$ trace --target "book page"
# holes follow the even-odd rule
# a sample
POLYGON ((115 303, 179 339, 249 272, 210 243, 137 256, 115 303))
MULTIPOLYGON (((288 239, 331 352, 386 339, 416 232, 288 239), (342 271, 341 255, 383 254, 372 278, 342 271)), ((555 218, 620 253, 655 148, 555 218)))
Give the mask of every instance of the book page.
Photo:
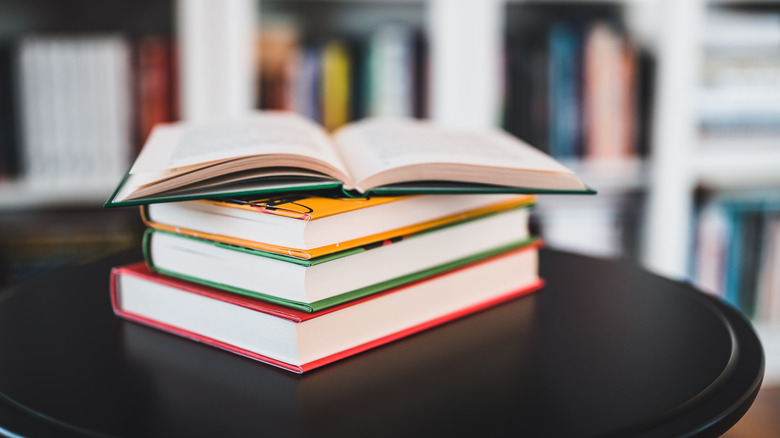
POLYGON ((130 171, 133 174, 166 170, 170 171, 195 165, 233 158, 258 155, 289 154, 312 158, 326 162, 343 171, 345 167, 335 152, 328 136, 322 128, 295 113, 279 112, 251 113, 243 117, 194 123, 181 123, 157 126, 153 131, 130 171))
POLYGON ((412 165, 439 163, 572 174, 570 170, 544 153, 516 138, 499 130, 473 131, 441 127, 430 122, 407 119, 368 119, 343 128, 334 135, 336 147, 357 185, 371 176, 391 169, 412 165))

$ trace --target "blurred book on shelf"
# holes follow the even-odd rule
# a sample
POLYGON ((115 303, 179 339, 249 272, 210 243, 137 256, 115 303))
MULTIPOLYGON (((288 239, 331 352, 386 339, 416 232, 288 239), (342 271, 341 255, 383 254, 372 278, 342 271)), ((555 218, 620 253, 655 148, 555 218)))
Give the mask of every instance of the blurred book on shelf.
POLYGON ((258 82, 259 95, 257 101, 260 109, 275 109, 292 110, 332 130, 352 121, 371 116, 423 117, 427 111, 425 83, 426 59, 424 43, 419 32, 410 26, 389 22, 372 29, 369 33, 358 35, 333 32, 328 36, 304 34, 294 19, 271 16, 261 23, 257 42, 258 82))
POLYGON ((647 153, 647 136, 651 101, 653 96, 652 57, 630 37, 621 5, 593 4, 560 7, 535 3, 512 2, 507 7, 507 24, 504 59, 505 69, 505 98, 502 124, 504 129, 536 146, 585 175, 601 192, 597 198, 583 202, 573 197, 547 198, 540 202, 535 217, 542 236, 551 247, 597 256, 637 258, 641 208, 646 180, 643 160, 647 153))
POLYGON ((754 144, 769 144, 780 137, 780 12, 760 12, 711 8, 706 17, 703 36, 703 55, 701 71, 701 87, 698 98, 701 132, 704 146, 721 145, 746 140, 754 144))
POLYGON ((35 187, 65 186, 69 187, 111 185, 122 175, 154 124, 173 120, 177 117, 175 67, 172 42, 162 37, 144 37, 135 42, 119 35, 63 35, 27 35, 0 50, 0 122, 3 128, 0 139, 1 173, 5 179, 20 179, 35 187))
POLYGON ((135 121, 135 132, 133 138, 134 147, 133 152, 137 152, 145 141, 155 124, 173 121, 179 119, 178 108, 178 72, 175 53, 176 49, 173 43, 167 38, 156 36, 147 36, 140 39, 133 47, 134 89, 135 121))
POLYGON ((758 322, 776 323, 780 321, 780 227, 780 198, 776 193, 754 190, 749 192, 741 191, 729 191, 719 192, 706 202, 698 215, 694 254, 691 264, 693 279, 702 290, 720 296, 737 307, 747 316, 758 322))
POLYGON ((592 202, 572 196, 564 196, 544 199, 535 209, 534 224, 546 245, 557 249, 600 257, 621 258, 639 260, 639 240, 640 232, 642 196, 637 193, 600 193, 598 202, 592 202))
POLYGON ((640 50, 629 38, 618 12, 614 8, 593 6, 572 9, 586 11, 581 14, 565 13, 538 5, 514 5, 510 10, 506 57, 506 94, 504 126, 508 131, 539 146, 555 157, 566 160, 617 161, 635 160, 642 151, 638 138, 649 103, 639 91, 647 77, 639 74, 640 50))
POLYGON ((549 125, 548 142, 550 155, 561 158, 574 158, 582 155, 583 113, 582 96, 581 92, 583 83, 582 64, 582 33, 571 24, 564 22, 553 23, 548 35, 548 100, 547 104, 549 125))
MULTIPOLYGON (((264 23, 257 38, 256 68, 259 78, 258 95, 257 100, 260 108, 268 108, 290 110, 298 103, 295 98, 299 80, 304 80, 300 76, 303 59, 299 59, 300 50, 299 33, 293 24, 281 21, 264 23)), ((310 82, 306 85, 312 86, 315 80, 313 76, 305 75, 310 82)))
POLYGON ((635 133, 634 127, 637 121, 636 102, 636 59, 635 50, 625 37, 617 33, 614 28, 603 23, 596 23, 589 30, 586 38, 584 54, 584 75, 583 106, 584 106, 586 158, 613 160, 627 159, 636 154, 635 133))
POLYGON ((121 176, 123 169, 129 164, 130 142, 130 85, 131 77, 129 45, 120 36, 60 37, 28 36, 19 43, 19 67, 18 74, 21 97, 22 155, 24 176, 41 184, 63 184, 104 181, 121 176))
POLYGON ((338 41, 331 41, 323 48, 322 55, 322 124, 328 130, 333 130, 347 123, 351 118, 350 103, 350 87, 351 79, 350 74, 351 58, 344 44, 338 41))
POLYGON ((17 176, 19 171, 17 118, 15 110, 16 104, 15 88, 14 83, 15 75, 13 69, 13 45, 8 43, 0 43, 0 181, 11 179, 17 176))
MULTIPOLYGON (((414 115, 415 107, 414 103, 415 89, 415 35, 411 29, 402 25, 389 24, 378 28, 371 37, 367 54, 368 106, 368 114, 372 116, 393 116, 408 117, 414 115)), ((422 94, 425 90, 416 90, 422 94)))

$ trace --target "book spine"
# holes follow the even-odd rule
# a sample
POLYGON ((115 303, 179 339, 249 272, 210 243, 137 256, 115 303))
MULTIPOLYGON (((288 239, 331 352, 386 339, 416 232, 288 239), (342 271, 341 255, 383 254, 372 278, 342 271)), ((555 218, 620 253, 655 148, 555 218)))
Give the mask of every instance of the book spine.
POLYGON ((17 111, 16 83, 17 78, 14 70, 15 58, 14 60, 15 51, 13 46, 9 44, 0 44, 0 180, 15 178, 19 172, 17 111))
POLYGON ((173 86, 172 45, 168 40, 157 37, 148 37, 143 39, 134 47, 135 105, 136 109, 134 133, 134 139, 136 146, 132 149, 137 153, 154 126, 159 123, 168 122, 174 120, 173 96, 173 86))
POLYGON ((340 42, 333 41, 324 48, 322 59, 322 120, 323 126, 329 130, 333 130, 347 123, 350 119, 350 85, 351 79, 349 75, 351 67, 351 60, 344 44, 340 42))

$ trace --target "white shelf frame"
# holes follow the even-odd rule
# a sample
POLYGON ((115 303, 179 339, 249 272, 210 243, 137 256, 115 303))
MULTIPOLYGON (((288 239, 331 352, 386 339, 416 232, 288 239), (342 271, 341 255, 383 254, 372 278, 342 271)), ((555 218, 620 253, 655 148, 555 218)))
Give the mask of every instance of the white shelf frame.
POLYGON ((440 124, 477 129, 498 127, 499 115, 502 73, 499 60, 501 56, 505 20, 504 15, 505 3, 501 0, 428 0, 427 18, 429 27, 431 83, 431 117, 440 124))
POLYGON ((653 139, 651 147, 651 162, 646 223, 643 239, 643 261, 647 268, 667 277, 683 279, 687 276, 694 181, 692 170, 692 153, 697 137, 696 110, 693 97, 698 81, 700 49, 699 42, 705 5, 704 0, 688 0, 684 1, 664 0, 658 4, 661 9, 664 27, 657 51, 658 66, 653 139))
POLYGON ((253 108, 255 96, 254 45, 257 24, 258 4, 256 0, 176 0, 176 31, 178 35, 181 94, 180 108, 183 120, 200 120, 242 113, 253 108))
POLYGON ((696 150, 693 171, 696 180, 699 184, 711 188, 719 189, 780 186, 780 138, 775 145, 722 145, 709 147, 702 145, 696 150))

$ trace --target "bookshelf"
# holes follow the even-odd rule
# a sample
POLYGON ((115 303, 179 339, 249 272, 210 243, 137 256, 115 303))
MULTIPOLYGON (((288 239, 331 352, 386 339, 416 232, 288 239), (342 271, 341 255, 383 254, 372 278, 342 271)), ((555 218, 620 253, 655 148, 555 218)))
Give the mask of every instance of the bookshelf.
POLYGON ((135 113, 135 88, 147 84, 136 77, 146 67, 136 63, 147 62, 152 39, 170 39, 174 14, 171 1, 103 2, 92 0, 77 0, 66 3, 49 0, 8 0, 0 6, 0 134, 0 211, 10 211, 72 204, 74 208, 99 208, 128 165, 130 157, 138 147, 138 136, 133 130, 141 115, 135 113))
MULTIPOLYGON (((740 63, 728 65, 731 80, 745 80, 745 72, 757 71, 755 64, 746 63, 766 41, 772 44, 780 33, 780 27, 766 21, 778 21, 779 2, 705 1, 664 3, 667 28, 665 39, 659 43, 659 86, 651 167, 645 234, 644 263, 651 269, 664 275, 708 286, 713 284, 698 270, 712 265, 712 230, 710 221, 713 206, 730 230, 725 236, 733 236, 749 228, 760 228, 759 241, 770 241, 767 225, 772 219, 772 200, 780 185, 780 158, 777 132, 767 132, 750 124, 763 119, 754 110, 762 107, 760 99, 741 107, 741 94, 731 94, 717 102, 705 94, 724 90, 755 91, 755 83, 764 83, 768 69, 763 65, 764 78, 753 76, 751 84, 723 81, 723 64, 736 60, 740 63), (711 108, 727 102, 732 112, 713 112, 711 108), (725 13, 727 18, 736 12, 737 16, 726 20, 718 15, 725 13), (747 19, 738 16, 746 13, 754 17, 747 19), (704 244, 711 245, 705 253, 704 244)), ((780 380, 780 326, 774 319, 767 320, 765 307, 771 307, 771 301, 761 297, 769 287, 759 285, 748 291, 735 272, 745 272, 745 267, 735 268, 749 255, 755 257, 751 265, 764 267, 766 252, 772 249, 771 243, 745 244, 738 250, 730 240, 721 241, 731 253, 716 274, 719 292, 753 318, 765 349, 767 370, 765 384, 777 384, 780 380), (745 292, 756 295, 756 303, 744 303, 745 292)), ((739 274, 741 278, 756 277, 760 283, 767 274, 755 269, 749 274, 739 274)), ((761 59, 777 59, 777 52, 770 51, 760 54, 761 59)), ((722 240, 722 228, 714 234, 722 240)))
POLYGON ((161 80, 161 74, 173 75, 169 61, 173 50, 170 43, 173 32, 174 10, 172 1, 143 0, 123 1, 76 0, 68 2, 52 0, 8 0, 0 3, 0 226, 0 287, 66 264, 76 264, 137 244, 143 230, 135 209, 105 211, 102 206, 129 164, 130 157, 139 146, 137 141, 141 134, 135 131, 161 110, 163 98, 171 109, 174 96, 159 92, 171 79, 161 80), (39 164, 35 171, 25 165, 36 160, 39 164), (149 106, 150 97, 158 96, 154 108, 149 106), (34 150, 22 145, 34 144, 34 150))
MULTIPOLYGON (((430 45, 430 82, 428 110, 430 116, 444 123, 481 127, 496 125, 500 117, 502 78, 500 63, 502 38, 505 31, 505 2, 500 0, 461 2, 414 0, 390 3, 378 0, 356 0, 275 2, 270 0, 232 0, 223 2, 197 0, 169 2, 170 11, 153 11, 157 29, 163 28, 180 42, 179 55, 180 112, 183 119, 197 119, 219 114, 238 112, 250 108, 256 103, 250 99, 256 95, 255 66, 252 62, 257 24, 264 11, 286 8, 311 9, 319 16, 322 10, 336 9, 329 17, 337 27, 351 21, 338 18, 366 6, 377 11, 357 16, 349 26, 358 27, 376 24, 378 15, 398 20, 411 20, 415 26, 424 28, 430 45), (462 56, 464 44, 473 48, 468 58, 462 56), (396 14, 386 12, 395 8, 403 11, 396 14), (460 32, 464 25, 470 29, 468 33, 460 32), (170 22, 161 25, 161 16, 170 22)), ((48 205, 53 197, 46 194, 44 189, 22 177, 0 182, 0 208, 9 209, 48 205)), ((630 163, 624 167, 607 163, 572 163, 584 172, 586 177, 615 189, 626 186, 634 188, 643 176, 627 169, 637 169, 645 164, 630 163)), ((83 23, 64 27, 49 17, 36 17, 43 24, 14 30, 16 36, 31 32, 60 32, 127 29, 129 25, 113 15, 106 21, 105 11, 92 11, 92 20, 82 19, 83 23)), ((56 192, 72 202, 88 206, 97 206, 107 198, 113 185, 101 180, 62 185, 56 192)), ((93 7, 88 0, 80 0, 78 10, 93 7)), ((34 9, 21 11, 24 17, 36 16, 34 9)), ((38 0, 38 6, 47 6, 50 2, 38 0)), ((132 29, 137 34, 146 29, 132 29)))

